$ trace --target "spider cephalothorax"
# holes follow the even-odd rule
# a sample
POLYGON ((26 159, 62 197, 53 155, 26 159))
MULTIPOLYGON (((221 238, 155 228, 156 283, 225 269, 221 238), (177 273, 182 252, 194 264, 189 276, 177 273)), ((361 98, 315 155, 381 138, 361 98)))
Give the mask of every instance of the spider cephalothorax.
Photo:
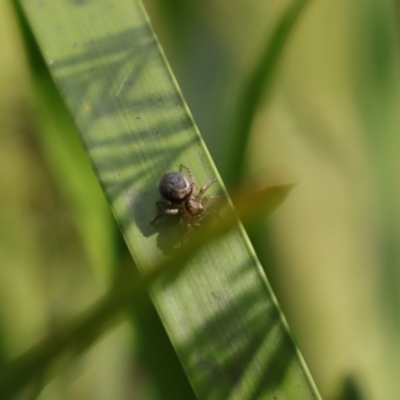
POLYGON ((151 222, 153 224, 160 218, 166 215, 172 215, 183 214, 179 224, 193 231, 193 227, 209 211, 205 207, 206 203, 211 199, 221 197, 212 195, 204 196, 205 191, 217 180, 215 179, 207 181, 196 194, 197 188, 193 174, 189 168, 181 164, 181 167, 187 171, 188 177, 184 174, 180 172, 169 172, 163 175, 159 183, 159 191, 163 199, 156 203, 159 205, 164 204, 167 208, 160 212, 151 222))

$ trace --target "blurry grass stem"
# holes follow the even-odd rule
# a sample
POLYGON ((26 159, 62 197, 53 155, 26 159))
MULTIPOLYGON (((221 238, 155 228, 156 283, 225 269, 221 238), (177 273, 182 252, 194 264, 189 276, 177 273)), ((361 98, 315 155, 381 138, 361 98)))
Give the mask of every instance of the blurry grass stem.
POLYGON ((149 272, 137 279, 132 272, 126 272, 126 276, 119 280, 115 287, 92 307, 64 323, 35 346, 19 357, 8 365, 4 366, 0 375, 0 398, 4 400, 11 398, 19 393, 35 378, 50 368, 55 361, 67 351, 72 351, 76 354, 82 352, 91 345, 109 328, 118 321, 117 317, 118 313, 139 300, 139 296, 152 284, 165 273, 174 272, 184 267, 187 261, 192 257, 204 246, 229 230, 237 224, 238 217, 247 223, 265 216, 273 212, 285 198, 292 186, 291 185, 270 187, 258 192, 252 192, 249 187, 237 193, 243 193, 235 199, 236 213, 230 207, 226 207, 226 215, 215 223, 214 219, 200 227, 194 236, 173 256, 162 261, 149 272))
POLYGON ((227 162, 227 172, 226 174, 228 187, 235 187, 241 181, 244 170, 244 162, 252 124, 260 102, 272 85, 275 72, 282 54, 295 25, 309 0, 294 0, 282 17, 279 22, 268 41, 258 63, 243 88, 235 111, 236 118, 233 119, 232 130, 231 150, 227 162))

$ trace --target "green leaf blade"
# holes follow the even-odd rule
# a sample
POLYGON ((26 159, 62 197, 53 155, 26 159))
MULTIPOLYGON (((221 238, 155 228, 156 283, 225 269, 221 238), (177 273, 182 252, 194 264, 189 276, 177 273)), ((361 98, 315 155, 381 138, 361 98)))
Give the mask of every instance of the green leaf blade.
MULTIPOLYGON (((138 268, 144 273, 174 252, 174 246, 179 241, 176 224, 161 223, 155 228, 150 223, 156 212, 155 204, 158 199, 157 182, 165 172, 178 169, 181 162, 191 167, 199 184, 218 175, 173 77, 140 3, 135 1, 77 3, 58 0, 44 0, 40 2, 24 0, 22 4, 47 64, 72 116, 94 170, 104 191, 138 268)), ((267 281, 242 228, 239 223, 229 234, 211 243, 192 259, 187 267, 171 278, 158 282, 152 289, 152 297, 195 391, 200 399, 258 398, 305 399, 320 398, 287 328, 267 281)), ((224 188, 221 182, 211 189, 220 193, 224 188)))

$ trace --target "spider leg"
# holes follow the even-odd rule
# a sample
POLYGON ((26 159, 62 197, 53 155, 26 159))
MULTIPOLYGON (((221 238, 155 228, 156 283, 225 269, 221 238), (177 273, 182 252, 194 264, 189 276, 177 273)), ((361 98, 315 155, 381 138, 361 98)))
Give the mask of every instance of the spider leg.
POLYGON ((185 238, 189 235, 194 233, 194 230, 192 225, 187 219, 184 215, 180 220, 179 223, 179 232, 180 244, 181 248, 183 247, 183 243, 185 238))
POLYGON ((158 206, 163 205, 167 206, 171 206, 173 204, 169 201, 164 199, 162 199, 156 202, 157 207, 158 206))
POLYGON ((190 179, 190 182, 192 186, 194 192, 197 191, 197 186, 195 180, 195 179, 192 172, 189 168, 182 164, 180 166, 187 171, 188 174, 190 179))
POLYGON ((201 203, 204 207, 205 206, 207 202, 211 199, 221 199, 224 197, 221 195, 209 195, 204 197, 203 197, 201 201, 201 203))
POLYGON ((216 215, 217 218, 221 221, 222 219, 218 211, 214 209, 210 208, 206 209, 204 213, 205 215, 206 216, 210 214, 212 214, 216 215))
POLYGON ((198 199, 200 199, 204 193, 211 185, 217 181, 217 178, 214 178, 214 179, 207 181, 202 187, 196 197, 198 199))
POLYGON ((154 224, 156 221, 164 216, 169 215, 175 215, 179 214, 180 210, 178 209, 166 209, 158 214, 151 222, 151 224, 154 224))

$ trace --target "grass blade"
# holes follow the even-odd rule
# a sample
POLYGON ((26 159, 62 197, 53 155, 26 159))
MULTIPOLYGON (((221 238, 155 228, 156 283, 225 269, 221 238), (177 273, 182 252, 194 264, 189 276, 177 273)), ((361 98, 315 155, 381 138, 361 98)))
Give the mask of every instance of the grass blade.
POLYGON ((270 89, 278 63, 292 31, 301 14, 308 2, 307 0, 294 0, 279 22, 267 44, 261 57, 250 77, 248 81, 244 86, 237 107, 235 115, 234 122, 230 128, 233 131, 232 148, 229 152, 226 177, 230 179, 227 183, 230 186, 234 186, 241 180, 244 167, 244 160, 245 156, 252 123, 261 99, 269 88, 270 89))
MULTIPOLYGON (((176 170, 182 162, 191 167, 200 185, 217 173, 167 64, 140 2, 128 0, 113 2, 80 2, 56 0, 31 1, 23 0, 22 5, 47 64, 79 132, 86 151, 138 268, 147 277, 157 264, 170 262, 179 238, 175 223, 152 227, 149 222, 155 215, 155 203, 158 199, 157 182, 167 170, 176 170)), ((284 322, 268 283, 240 224, 235 224, 229 233, 191 258, 186 268, 169 280, 159 280, 150 290, 154 302, 196 393, 199 398, 285 398, 308 399, 320 397, 284 322)), ((222 182, 214 190, 223 191, 222 182)))

